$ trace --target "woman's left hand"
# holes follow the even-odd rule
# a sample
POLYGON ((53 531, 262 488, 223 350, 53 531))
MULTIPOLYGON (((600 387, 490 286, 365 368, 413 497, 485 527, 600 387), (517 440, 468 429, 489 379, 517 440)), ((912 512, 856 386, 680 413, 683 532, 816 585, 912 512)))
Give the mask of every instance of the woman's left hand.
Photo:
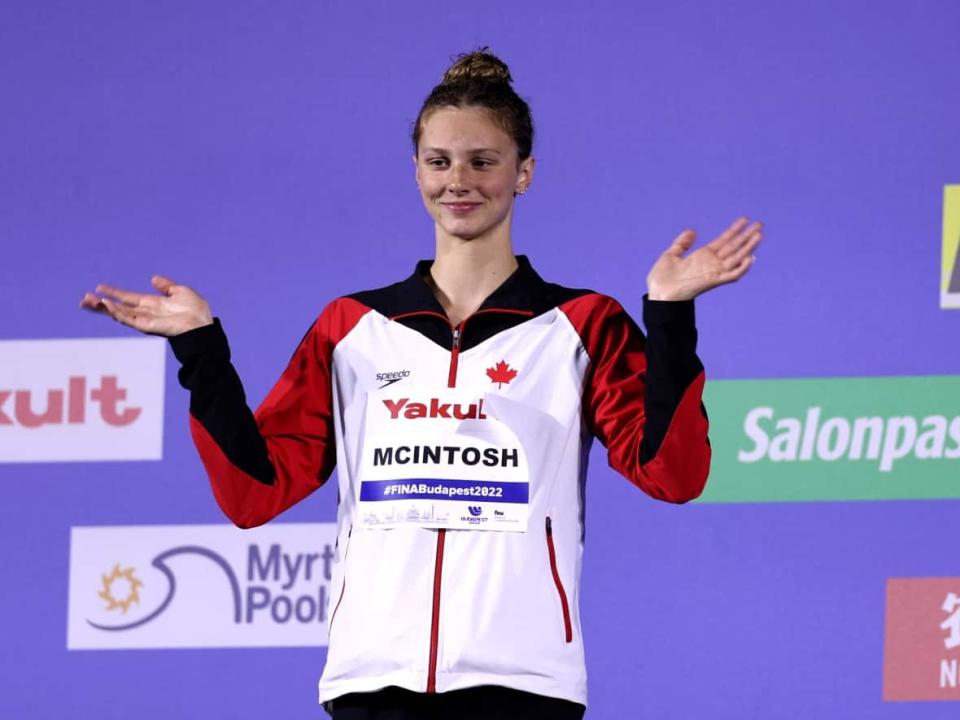
POLYGON ((748 271, 755 259, 753 252, 762 239, 762 225, 758 222, 750 223, 747 218, 739 218, 718 237, 702 247, 685 255, 692 246, 695 238, 695 232, 690 229, 684 230, 656 262, 647 276, 648 296, 650 300, 680 301, 689 300, 715 287, 737 281, 748 271))

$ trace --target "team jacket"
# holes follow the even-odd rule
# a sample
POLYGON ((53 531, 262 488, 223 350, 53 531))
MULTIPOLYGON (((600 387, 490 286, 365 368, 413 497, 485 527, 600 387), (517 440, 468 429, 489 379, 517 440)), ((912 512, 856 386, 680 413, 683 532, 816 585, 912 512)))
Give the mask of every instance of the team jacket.
POLYGON ((578 608, 584 524, 583 495, 589 448, 594 436, 607 448, 610 465, 647 494, 668 502, 685 502, 701 494, 711 459, 701 398, 705 374, 696 354, 693 302, 643 302, 647 338, 614 299, 586 290, 569 289, 543 281, 523 256, 518 269, 462 324, 453 328, 423 278, 431 263, 424 260, 404 282, 336 299, 324 309, 298 347, 282 376, 255 413, 249 410, 219 322, 172 338, 181 384, 190 390, 191 431, 221 509, 240 528, 262 525, 314 491, 338 468, 339 493, 337 554, 333 570, 328 658, 319 685, 321 703, 346 693, 372 691, 391 685, 429 693, 493 684, 586 704, 586 675, 578 608), (377 402, 389 372, 387 389, 424 404, 447 388, 471 388, 520 439, 530 467, 528 528, 525 533, 409 527, 374 529, 358 526, 358 454, 364 439, 364 406, 377 402))

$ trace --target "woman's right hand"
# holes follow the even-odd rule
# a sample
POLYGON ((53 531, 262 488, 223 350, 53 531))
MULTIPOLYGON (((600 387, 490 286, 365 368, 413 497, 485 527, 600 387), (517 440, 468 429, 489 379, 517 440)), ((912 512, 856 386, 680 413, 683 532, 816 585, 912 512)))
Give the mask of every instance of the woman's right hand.
POLYGON ((213 323, 213 319, 207 302, 189 286, 175 284, 171 279, 158 275, 151 278, 151 284, 160 294, 146 294, 127 291, 101 284, 96 287, 96 293, 86 293, 80 303, 81 307, 106 315, 119 322, 143 333, 171 337, 213 323))

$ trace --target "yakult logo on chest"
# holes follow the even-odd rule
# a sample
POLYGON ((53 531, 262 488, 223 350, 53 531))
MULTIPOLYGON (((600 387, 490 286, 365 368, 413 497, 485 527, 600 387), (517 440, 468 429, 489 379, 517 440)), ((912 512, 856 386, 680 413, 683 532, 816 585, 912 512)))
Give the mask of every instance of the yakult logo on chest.
POLYGON ((445 402, 438 398, 431 398, 425 402, 413 401, 409 398, 400 398, 395 400, 389 399, 382 400, 390 414, 390 419, 417 419, 421 418, 466 420, 471 419, 488 419, 483 412, 483 398, 471 403, 453 402, 445 402))
POLYGON ((0 342, 0 462, 84 461, 160 459, 162 454, 162 432, 165 347, 162 339, 130 339, 11 341, 0 342))

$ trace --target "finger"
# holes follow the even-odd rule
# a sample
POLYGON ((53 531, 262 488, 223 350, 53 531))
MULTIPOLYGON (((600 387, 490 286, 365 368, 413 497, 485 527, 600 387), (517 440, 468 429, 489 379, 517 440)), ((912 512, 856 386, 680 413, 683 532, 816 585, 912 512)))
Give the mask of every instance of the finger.
POLYGON ((119 315, 125 318, 152 318, 156 316, 155 308, 143 303, 135 307, 125 303, 119 302, 107 297, 101 299, 102 304, 113 314, 119 315))
POLYGON ((89 293, 85 293, 80 303, 80 307, 94 311, 103 312, 105 309, 101 302, 101 298, 93 293, 87 292, 89 293))
POLYGON ((154 288, 165 295, 170 296, 172 288, 177 284, 171 279, 161 275, 154 275, 151 279, 151 283, 154 288))
POLYGON ((720 278, 720 284, 726 284, 734 282, 738 280, 744 276, 756 261, 756 255, 750 254, 743 258, 736 266, 722 274, 720 278))
POLYGON ((128 313, 133 314, 126 307, 119 303, 113 301, 108 298, 100 298, 100 310, 116 321, 127 325, 129 323, 124 321, 129 319, 128 313))
POLYGON ((105 297, 102 302, 111 317, 120 323, 142 332, 150 332, 155 323, 155 316, 142 307, 134 308, 118 303, 114 302, 105 297))
POLYGON ((729 269, 739 266, 742 261, 747 257, 752 255, 755 249, 762 240, 762 232, 759 231, 746 238, 742 245, 734 252, 721 259, 725 268, 729 269))
POLYGON ((696 237, 696 232, 691 229, 684 229, 673 241, 671 245, 664 254, 668 254, 677 257, 681 256, 692 247, 696 237))
POLYGON ((144 294, 127 291, 103 284, 99 284, 96 288, 97 292, 119 301, 129 306, 135 307, 141 303, 145 296, 144 294))
POLYGON ((744 217, 739 217, 720 234, 710 244, 716 247, 721 246, 725 244, 740 233, 746 228, 749 222, 748 218, 744 217))
POLYGON ((719 258, 723 259, 739 251, 743 245, 751 239, 756 233, 762 233, 763 229, 762 223, 755 222, 745 227, 740 232, 733 236, 726 239, 722 244, 718 243, 717 244, 711 243, 715 249, 719 258))
MULTIPOLYGON (((80 302, 80 307, 96 312, 113 316, 115 310, 120 309, 124 309, 128 307, 111 301, 107 298, 98 296, 93 293, 86 293, 80 302)), ((140 307, 141 312, 147 308, 140 307)))

